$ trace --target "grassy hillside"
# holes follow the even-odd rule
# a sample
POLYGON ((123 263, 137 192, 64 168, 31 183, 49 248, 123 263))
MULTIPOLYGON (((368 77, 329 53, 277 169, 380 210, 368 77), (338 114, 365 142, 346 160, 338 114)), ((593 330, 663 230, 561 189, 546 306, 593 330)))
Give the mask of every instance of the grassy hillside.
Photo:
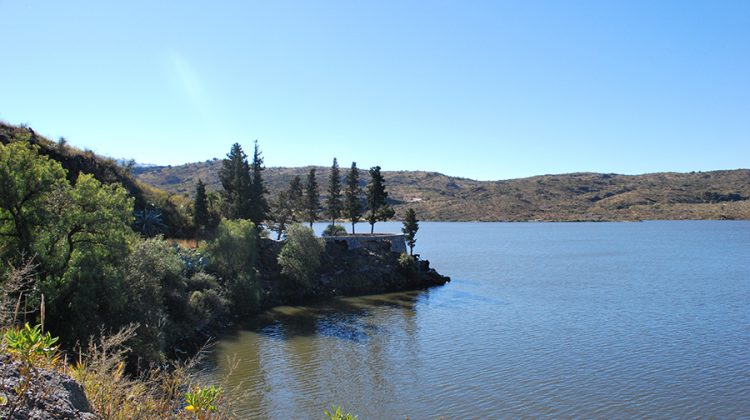
POLYGON ((190 235, 191 226, 188 215, 189 207, 189 201, 183 196, 161 190, 151 185, 141 182, 134 177, 130 168, 120 165, 113 159, 99 156, 89 150, 82 150, 69 146, 63 139, 55 142, 35 133, 32 128, 21 126, 15 126, 0 122, 0 142, 4 144, 15 141, 25 140, 40 147, 40 153, 58 161, 68 173, 69 182, 75 182, 80 173, 91 174, 102 183, 121 183, 135 199, 135 210, 156 209, 160 211, 169 236, 181 237, 190 235))
MULTIPOLYGON (((750 219, 750 170, 736 170, 684 173, 658 173, 632 176, 628 175, 585 173, 550 175, 499 181, 481 181, 447 176, 439 173, 416 171, 384 172, 387 188, 397 211, 397 217, 401 217, 407 207, 414 207, 420 219, 426 220, 491 221, 523 221, 530 220, 559 221, 592 220, 707 219, 750 219)), ((221 189, 217 174, 222 160, 210 160, 204 162, 168 167, 135 168, 134 173, 139 180, 177 194, 192 194, 198 178, 202 179, 211 190, 221 189)), ((305 176, 311 167, 298 168, 268 168, 263 175, 272 193, 286 186, 294 175, 305 176)), ((317 172, 321 189, 325 185, 330 169, 319 167, 317 172)), ((362 170, 362 186, 368 178, 366 170, 362 170)), ((349 169, 343 167, 342 176, 349 169)))

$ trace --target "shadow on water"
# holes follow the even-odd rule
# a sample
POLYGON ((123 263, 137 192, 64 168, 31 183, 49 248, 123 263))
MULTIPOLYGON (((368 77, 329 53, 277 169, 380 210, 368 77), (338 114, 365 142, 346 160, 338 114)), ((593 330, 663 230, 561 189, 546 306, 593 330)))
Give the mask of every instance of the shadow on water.
POLYGON ((429 291, 417 291, 355 297, 337 297, 300 306, 281 306, 270 309, 244 322, 237 331, 226 334, 221 339, 231 341, 241 332, 251 332, 270 339, 287 340, 298 337, 323 336, 360 343, 366 343, 379 328, 366 320, 373 310, 384 307, 404 310, 408 313, 413 312, 418 301, 426 296, 429 291))

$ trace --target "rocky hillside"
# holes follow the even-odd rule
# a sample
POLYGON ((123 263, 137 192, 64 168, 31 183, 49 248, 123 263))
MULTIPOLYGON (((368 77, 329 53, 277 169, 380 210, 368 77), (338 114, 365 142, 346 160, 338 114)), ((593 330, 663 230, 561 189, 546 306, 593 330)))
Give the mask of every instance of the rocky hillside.
MULTIPOLYGON (((640 175, 629 175, 586 173, 547 175, 499 181, 481 181, 447 176, 436 172, 406 171, 384 172, 387 188, 399 218, 407 207, 414 207, 422 220, 479 221, 517 221, 540 220, 545 221, 679 219, 750 219, 750 169, 683 173, 659 173, 640 175)), ((139 180, 170 192, 191 195, 199 177, 213 190, 221 189, 217 174, 222 160, 209 161, 168 167, 135 168, 134 172, 139 180)), ((274 168, 265 170, 265 179, 272 194, 285 186, 294 175, 305 176, 310 168, 274 168)), ((329 168, 318 168, 319 185, 325 185, 329 168)), ((363 186, 367 178, 366 171, 361 171, 363 186)), ((348 170, 342 167, 342 175, 348 170)))
POLYGON ((47 156, 51 159, 58 161, 67 172, 69 181, 73 183, 81 173, 92 174, 96 179, 105 184, 116 183, 122 184, 134 199, 135 211, 147 209, 160 211, 166 229, 165 233, 173 237, 181 237, 192 236, 191 226, 187 212, 188 202, 180 195, 170 194, 138 181, 131 172, 131 168, 110 158, 99 156, 89 150, 81 150, 66 144, 64 140, 52 141, 36 133, 32 128, 23 126, 14 126, 0 122, 0 143, 5 144, 17 141, 26 141, 39 147, 40 153, 47 156))

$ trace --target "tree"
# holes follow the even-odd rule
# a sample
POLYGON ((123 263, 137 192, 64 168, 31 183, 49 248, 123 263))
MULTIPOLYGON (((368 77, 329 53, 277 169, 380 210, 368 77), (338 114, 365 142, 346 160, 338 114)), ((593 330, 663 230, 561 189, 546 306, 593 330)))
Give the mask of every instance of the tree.
POLYGON ((250 220, 222 220, 217 229, 215 239, 206 244, 206 253, 209 258, 211 269, 220 276, 229 292, 235 313, 245 315, 258 308, 259 300, 259 291, 255 276, 255 262, 258 256, 258 239, 257 228, 250 220))
POLYGON ((0 242, 7 244, 6 251, 17 250, 19 255, 24 254, 28 257, 33 255, 32 246, 36 230, 46 224, 46 216, 49 209, 47 203, 53 192, 66 186, 65 171, 59 163, 39 154, 39 147, 23 141, 17 141, 6 145, 0 144, 0 242))
POLYGON ((29 302, 37 301, 43 293, 48 315, 48 327, 59 333, 64 344, 69 345, 79 341, 85 341, 103 325, 116 327, 124 315, 126 304, 124 291, 128 286, 121 270, 128 255, 128 242, 134 238, 130 227, 133 217, 133 200, 120 184, 103 185, 90 174, 80 174, 73 185, 68 182, 66 172, 59 164, 39 154, 39 148, 24 141, 16 141, 0 146, 0 252, 4 252, 2 265, 33 256, 37 274, 28 294, 29 302))
POLYGON ((289 227, 286 237, 286 241, 278 257, 278 262, 282 269, 282 273, 291 277, 299 284, 307 289, 311 287, 314 274, 320 266, 320 258, 325 246, 324 241, 320 238, 315 237, 313 230, 298 224, 289 227))
POLYGON ((209 215, 208 204, 205 186, 200 178, 196 187, 194 203, 193 222, 197 233, 203 232, 209 223, 209 215))
POLYGON ((406 241, 410 248, 410 255, 414 256, 413 255, 413 249, 415 245, 416 241, 415 236, 419 228, 415 210, 413 208, 409 208, 406 213, 405 219, 403 222, 403 226, 402 231, 405 235, 406 241))
POLYGON ((277 233, 277 240, 280 240, 286 229, 288 224, 300 221, 303 211, 304 200, 301 178, 296 175, 290 182, 288 188, 279 192, 276 198, 272 203, 272 213, 275 224, 273 228, 277 233))
POLYGON ((345 192, 344 215, 350 219, 352 224, 352 234, 355 234, 355 224, 359 221, 362 214, 362 209, 360 197, 361 189, 359 185, 359 173, 355 162, 353 162, 346 178, 347 188, 345 192))
POLYGON ((382 175, 380 166, 374 166, 369 171, 371 179, 366 189, 367 207, 366 219, 371 226, 371 233, 374 233, 374 224, 378 221, 385 221, 394 216, 395 212, 386 202, 388 194, 385 189, 384 180, 382 175))
POLYGON ((286 229, 288 223, 292 221, 294 212, 292 204, 289 190, 281 190, 278 194, 275 200, 272 201, 272 215, 274 223, 272 230, 277 231, 277 240, 280 240, 286 229))
POLYGON ((306 180, 304 202, 304 210, 307 222, 308 220, 311 229, 313 224, 317 219, 317 215, 320 207, 320 201, 317 182, 315 176, 316 170, 315 168, 311 168, 306 180))
POLYGON ((253 158, 250 167, 252 175, 251 182, 249 187, 248 204, 248 217, 259 229, 263 222, 267 219, 269 210, 269 205, 265 196, 268 192, 264 185, 262 177, 262 171, 266 169, 263 165, 263 159, 260 152, 257 140, 255 141, 253 158))
POLYGON ((246 155, 239 144, 235 143, 223 161, 219 173, 219 177, 223 187, 224 215, 230 219, 249 219, 251 215, 249 204, 251 182, 250 171, 246 155))
POLYGON ((299 175, 295 175, 293 179, 290 182, 288 190, 288 197, 291 210, 291 221, 298 222, 304 219, 304 196, 302 182, 299 175))
POLYGON ((342 209, 340 172, 336 157, 334 157, 329 180, 327 206, 327 212, 332 222, 331 224, 335 225, 335 221, 341 214, 342 209))

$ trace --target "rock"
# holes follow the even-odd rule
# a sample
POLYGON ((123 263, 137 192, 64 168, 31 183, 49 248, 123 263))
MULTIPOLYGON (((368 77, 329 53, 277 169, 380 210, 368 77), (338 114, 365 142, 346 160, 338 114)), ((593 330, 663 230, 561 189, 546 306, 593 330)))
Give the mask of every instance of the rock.
POLYGON ((22 381, 20 370, 20 363, 11 359, 8 355, 2 354, 0 358, 0 394, 7 399, 7 403, 0 407, 0 418, 25 419, 94 419, 98 418, 92 411, 82 386, 70 377, 53 370, 41 369, 36 380, 31 385, 25 396, 25 401, 11 414, 13 407, 19 403, 20 398, 14 390, 22 381))

